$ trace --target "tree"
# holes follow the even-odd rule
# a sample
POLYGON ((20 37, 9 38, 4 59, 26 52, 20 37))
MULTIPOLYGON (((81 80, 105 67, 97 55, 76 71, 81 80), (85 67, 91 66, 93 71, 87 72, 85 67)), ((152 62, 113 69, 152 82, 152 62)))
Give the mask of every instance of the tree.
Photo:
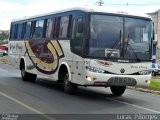
POLYGON ((2 31, 0 35, 0 40, 8 39, 9 35, 7 30, 7 32, 3 31, 2 31))

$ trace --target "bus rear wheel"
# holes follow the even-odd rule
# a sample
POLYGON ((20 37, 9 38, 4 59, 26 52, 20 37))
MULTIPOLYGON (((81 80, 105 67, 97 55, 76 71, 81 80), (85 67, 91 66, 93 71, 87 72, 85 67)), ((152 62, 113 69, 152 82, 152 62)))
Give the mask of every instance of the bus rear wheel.
POLYGON ((76 90, 78 87, 79 86, 69 81, 69 75, 67 72, 64 76, 63 86, 64 92, 68 93, 69 94, 73 94, 76 90))
POLYGON ((21 69, 21 77, 23 81, 28 81, 35 82, 37 77, 37 75, 26 72, 25 69, 24 64, 21 69))
POLYGON ((120 96, 125 92, 126 86, 111 86, 110 88, 112 93, 114 94, 112 95, 119 96, 120 96))

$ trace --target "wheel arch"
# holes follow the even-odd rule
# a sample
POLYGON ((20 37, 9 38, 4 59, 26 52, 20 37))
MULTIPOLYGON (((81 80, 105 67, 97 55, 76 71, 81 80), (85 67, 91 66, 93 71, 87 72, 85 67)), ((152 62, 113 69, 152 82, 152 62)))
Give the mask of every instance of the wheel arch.
POLYGON ((68 72, 69 76, 69 81, 71 81, 71 72, 70 68, 72 68, 67 64, 69 63, 64 62, 63 61, 60 65, 58 72, 58 80, 61 80, 60 75, 61 77, 61 73, 68 72))

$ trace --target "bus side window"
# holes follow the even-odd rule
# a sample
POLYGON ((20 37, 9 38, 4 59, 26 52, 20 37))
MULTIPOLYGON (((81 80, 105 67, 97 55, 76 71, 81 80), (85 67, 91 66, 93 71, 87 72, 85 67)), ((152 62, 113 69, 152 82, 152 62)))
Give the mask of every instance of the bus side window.
POLYGON ((14 39, 14 35, 16 30, 16 25, 14 24, 12 24, 11 27, 10 39, 13 40, 14 39))
POLYGON ((44 26, 43 28, 44 24, 44 20, 38 20, 40 21, 36 21, 35 27, 35 31, 33 35, 33 38, 42 38, 43 36, 43 30, 44 26))
POLYGON ((24 32, 24 37, 25 39, 29 39, 30 38, 31 28, 31 22, 27 22, 24 28, 25 29, 24 32))
POLYGON ((20 22, 18 25, 17 36, 17 38, 19 41, 22 37, 22 24, 20 22))
POLYGON ((55 23, 55 19, 48 19, 46 20, 45 31, 45 37, 48 38, 52 38, 53 36, 55 23))
POLYGON ((66 38, 67 36, 68 29, 69 21, 69 16, 63 16, 65 17, 61 17, 60 22, 59 33, 59 37, 62 38, 66 38))
POLYGON ((85 35, 84 37, 84 32, 85 28, 84 30, 85 22, 85 17, 81 17, 77 18, 74 22, 73 29, 72 37, 71 48, 73 52, 81 56, 82 54, 83 49, 82 51, 83 48, 83 42, 85 35))
POLYGON ((14 39, 17 39, 17 36, 18 24, 15 24, 14 35, 14 39))

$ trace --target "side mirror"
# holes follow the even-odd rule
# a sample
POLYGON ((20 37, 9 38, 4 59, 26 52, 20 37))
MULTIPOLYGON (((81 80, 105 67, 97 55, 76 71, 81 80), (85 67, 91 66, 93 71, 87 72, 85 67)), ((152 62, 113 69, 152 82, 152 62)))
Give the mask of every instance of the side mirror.
POLYGON ((159 35, 155 34, 154 27, 154 22, 153 25, 153 32, 152 33, 153 37, 152 38, 154 46, 156 43, 157 45, 158 36, 159 35))
POLYGON ((153 37, 153 44, 157 44, 158 38, 157 34, 154 34, 153 37))

